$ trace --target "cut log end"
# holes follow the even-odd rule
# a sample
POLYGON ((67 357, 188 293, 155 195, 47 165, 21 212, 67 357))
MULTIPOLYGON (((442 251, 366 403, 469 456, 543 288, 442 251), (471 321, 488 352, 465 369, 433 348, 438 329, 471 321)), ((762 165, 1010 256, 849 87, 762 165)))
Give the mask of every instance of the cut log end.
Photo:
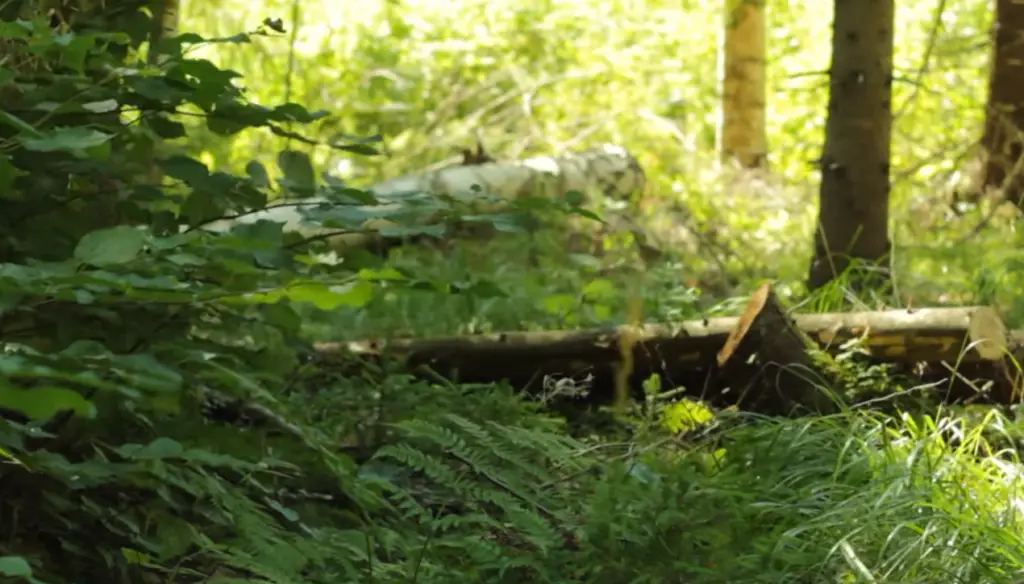
POLYGON ((764 309, 772 294, 770 284, 766 282, 759 287, 752 295, 746 306, 735 327, 730 334, 717 356, 717 364, 721 367, 725 365, 736 351, 740 343, 747 335, 752 325, 764 309))
POLYGON ((988 361, 993 361, 1005 358, 1009 355, 1009 337, 1002 319, 996 311, 989 307, 979 307, 971 312, 967 328, 967 349, 973 351, 982 359, 988 361))
POLYGON ((721 374, 732 388, 741 392, 741 402, 760 402, 759 410, 788 414, 797 409, 828 414, 836 410, 836 404, 829 391, 833 384, 829 368, 822 363, 827 359, 811 338, 798 328, 772 290, 770 284, 764 283, 755 291, 727 341, 718 354, 717 362, 721 374))

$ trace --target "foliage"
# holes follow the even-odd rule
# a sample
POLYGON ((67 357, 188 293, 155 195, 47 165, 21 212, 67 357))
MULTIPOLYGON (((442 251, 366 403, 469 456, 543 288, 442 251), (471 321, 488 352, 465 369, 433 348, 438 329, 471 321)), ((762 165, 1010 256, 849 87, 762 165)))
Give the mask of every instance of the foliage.
MULTIPOLYGON (((302 3, 293 44, 257 41, 241 50, 206 50, 207 57, 262 81, 251 90, 267 102, 288 95, 337 113, 322 133, 383 134, 390 158, 338 160, 324 148, 310 148, 311 155, 357 183, 367 184, 452 158, 455 148, 467 146, 478 132, 491 152, 501 158, 554 152, 609 140, 629 148, 646 168, 651 182, 639 216, 680 266, 674 277, 719 299, 747 292, 747 281, 774 278, 800 292, 797 282, 805 276, 818 178, 816 164, 824 134, 831 3, 768 2, 768 138, 773 177, 767 181, 725 180, 713 152, 717 106, 716 45, 721 19, 719 3, 611 2, 596 10, 591 1, 544 3, 523 11, 517 2, 460 2, 457 11, 431 2, 302 3)), ((965 0, 914 0, 897 6, 893 156, 893 240, 899 305, 997 303, 1015 323, 1024 315, 1017 294, 1021 246, 1002 244, 1017 240, 1012 209, 994 210, 991 201, 955 202, 954 192, 970 182, 984 107, 992 6, 965 0)), ((220 36, 252 25, 264 17, 237 0, 185 2, 182 13, 189 28, 220 36)), ((217 165, 240 168, 254 152, 274 153, 262 137, 246 136, 229 143, 211 138, 194 141, 195 152, 217 165)), ((270 0, 262 5, 269 14, 290 14, 293 2, 270 0)), ((540 281, 550 293, 575 293, 568 283, 540 281)), ((643 290, 646 303, 657 302, 665 287, 651 284, 643 290)), ((607 320, 622 321, 622 312, 612 311, 607 320)), ((528 312, 519 320, 533 323, 528 312)))

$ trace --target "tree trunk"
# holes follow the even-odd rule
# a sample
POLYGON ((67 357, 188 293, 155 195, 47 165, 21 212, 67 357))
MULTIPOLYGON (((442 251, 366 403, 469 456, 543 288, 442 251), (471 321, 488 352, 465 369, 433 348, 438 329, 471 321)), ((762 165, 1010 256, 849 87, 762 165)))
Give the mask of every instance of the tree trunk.
POLYGON ((763 168, 766 164, 767 151, 765 123, 766 114, 765 83, 765 25, 764 0, 725 0, 725 16, 724 31, 719 58, 722 99, 717 141, 722 158, 727 161, 734 160, 744 168, 763 168))
MULTIPOLYGON (((815 236, 815 248, 808 279, 808 287, 813 290, 819 288, 847 270, 855 259, 881 269, 864 272, 884 276, 874 281, 888 282, 889 245, 888 232, 889 166, 891 132, 891 100, 894 0, 835 0, 830 78, 830 94, 824 149, 821 161, 822 176, 818 230, 815 236)), ((856 278, 856 284, 867 285, 866 281, 856 278)))
POLYGON ((1019 107, 1024 101, 1024 4, 1023 0, 996 0, 993 39, 994 48, 992 58, 989 82, 989 90, 982 144, 985 163, 981 190, 999 189, 1004 197, 1024 210, 1024 199, 1021 187, 1021 159, 1024 152, 1024 137, 1021 132, 1024 127, 1024 108, 1019 107))

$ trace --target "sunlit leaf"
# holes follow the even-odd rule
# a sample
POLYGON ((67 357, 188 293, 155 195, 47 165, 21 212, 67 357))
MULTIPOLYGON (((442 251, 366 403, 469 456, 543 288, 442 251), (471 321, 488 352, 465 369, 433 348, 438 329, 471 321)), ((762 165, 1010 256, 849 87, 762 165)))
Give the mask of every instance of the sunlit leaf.
POLYGON ((31 566, 26 559, 20 556, 0 556, 0 574, 10 577, 30 577, 32 574, 31 566))
POLYGON ((127 263, 139 256, 145 245, 146 239, 145 233, 127 224, 114 227, 92 232, 82 237, 74 251, 74 257, 81 262, 98 266, 107 266, 127 263))
POLYGON ((35 420, 47 420, 60 411, 69 410, 81 416, 89 418, 95 416, 96 412, 94 405, 82 396, 79 392, 66 388, 54 386, 39 386, 28 389, 18 388, 4 384, 0 384, 0 407, 18 411, 35 420))

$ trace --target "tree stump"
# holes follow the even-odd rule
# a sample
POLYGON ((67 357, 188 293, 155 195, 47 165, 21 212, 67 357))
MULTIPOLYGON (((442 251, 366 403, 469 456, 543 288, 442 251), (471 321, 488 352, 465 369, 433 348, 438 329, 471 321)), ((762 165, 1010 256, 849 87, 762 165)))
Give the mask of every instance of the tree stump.
POLYGON ((838 411, 841 397, 835 392, 834 367, 829 356, 787 315, 786 310, 772 290, 770 284, 765 283, 754 293, 717 357, 718 372, 729 387, 728 391, 740 393, 737 400, 741 408, 776 414, 813 413, 826 414, 838 411))

